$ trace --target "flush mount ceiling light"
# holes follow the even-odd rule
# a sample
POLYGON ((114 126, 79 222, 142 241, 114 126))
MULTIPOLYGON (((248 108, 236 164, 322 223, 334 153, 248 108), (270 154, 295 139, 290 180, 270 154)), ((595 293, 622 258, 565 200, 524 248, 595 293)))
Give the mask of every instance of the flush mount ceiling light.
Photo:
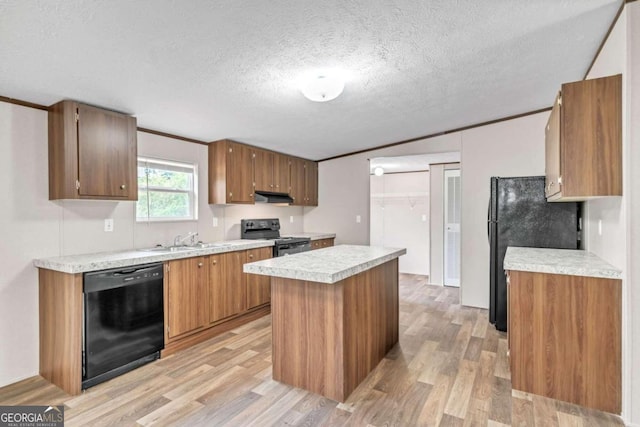
POLYGON ((374 174, 377 176, 382 176, 384 173, 384 169, 381 167, 376 167, 374 170, 374 174))
POLYGON ((344 91, 344 79, 340 72, 333 70, 323 70, 310 73, 301 79, 300 89, 304 96, 310 100, 316 102, 326 102, 336 98, 344 91))

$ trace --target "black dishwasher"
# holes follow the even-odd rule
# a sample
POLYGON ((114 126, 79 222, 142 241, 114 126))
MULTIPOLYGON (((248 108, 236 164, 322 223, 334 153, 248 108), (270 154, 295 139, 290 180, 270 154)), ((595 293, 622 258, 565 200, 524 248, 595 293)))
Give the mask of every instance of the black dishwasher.
POLYGON ((104 270, 84 274, 84 319, 83 342, 83 373, 82 388, 85 389, 159 358, 160 352, 164 346, 163 286, 163 263, 156 263, 126 268, 104 270))

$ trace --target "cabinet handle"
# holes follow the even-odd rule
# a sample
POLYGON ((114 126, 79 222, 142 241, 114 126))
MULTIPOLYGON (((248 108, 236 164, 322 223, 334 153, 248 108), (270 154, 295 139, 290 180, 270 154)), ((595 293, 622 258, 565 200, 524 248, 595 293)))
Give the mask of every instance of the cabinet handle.
POLYGON ((202 267, 203 265, 203 264, 201 261, 199 264, 198 262, 198 267, 202 267))
POLYGON ((251 193, 250 192, 249 197, 253 197, 253 193, 251 193))
POLYGON ((253 254, 249 254, 249 258, 252 259, 254 257, 253 254))
POLYGON ((270 188, 273 188, 273 184, 270 184, 270 188))
POLYGON ((126 185, 124 184, 123 183, 120 187, 120 189, 124 190, 125 188, 126 190, 126 185))
POLYGON ((217 263, 217 260, 213 260, 212 263, 214 265, 218 264, 217 263))

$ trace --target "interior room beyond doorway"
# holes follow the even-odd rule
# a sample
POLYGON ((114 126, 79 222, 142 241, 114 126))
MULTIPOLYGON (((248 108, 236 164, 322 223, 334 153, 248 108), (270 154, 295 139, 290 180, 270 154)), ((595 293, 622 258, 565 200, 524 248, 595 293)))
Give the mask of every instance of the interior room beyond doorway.
POLYGON ((456 286, 455 271, 459 272, 459 245, 451 245, 452 235, 446 231, 452 225, 446 222, 446 178, 454 170, 460 170, 460 152, 447 152, 442 153, 378 158, 370 158, 370 244, 376 246, 401 247, 407 248, 407 254, 400 258, 399 271, 403 273, 427 276, 430 284, 456 286))

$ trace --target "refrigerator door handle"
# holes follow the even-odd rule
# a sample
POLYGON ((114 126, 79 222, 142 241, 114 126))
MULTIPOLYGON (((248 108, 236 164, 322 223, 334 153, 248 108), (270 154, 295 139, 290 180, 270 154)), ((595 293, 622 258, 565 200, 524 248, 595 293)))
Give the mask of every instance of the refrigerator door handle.
POLYGON ((489 245, 491 245, 490 233, 491 217, 491 199, 490 197, 488 204, 487 224, 487 236, 489 245))

